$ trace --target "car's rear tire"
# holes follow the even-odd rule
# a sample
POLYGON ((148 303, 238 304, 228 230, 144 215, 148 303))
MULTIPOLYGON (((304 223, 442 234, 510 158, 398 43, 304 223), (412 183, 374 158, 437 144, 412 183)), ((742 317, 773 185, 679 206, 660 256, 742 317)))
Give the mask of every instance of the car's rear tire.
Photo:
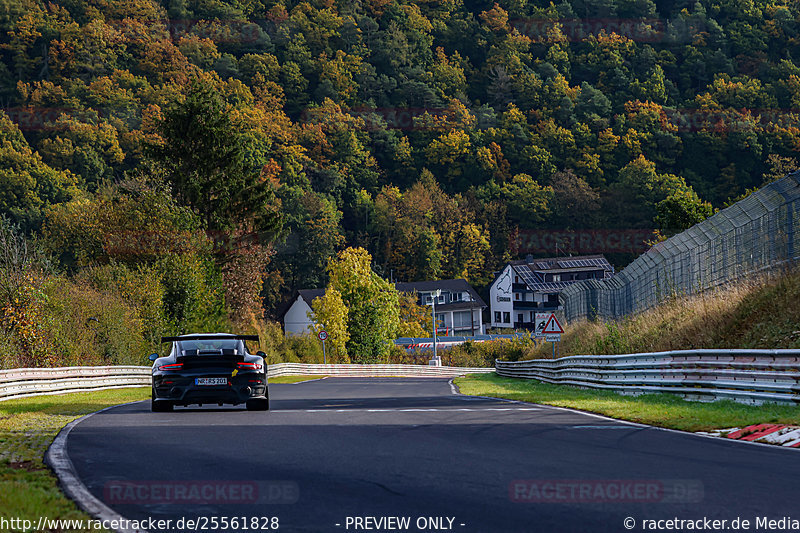
POLYGON ((155 397, 155 393, 153 390, 151 393, 151 412, 168 412, 173 410, 173 403, 168 400, 157 400, 155 397))
POLYGON ((247 400, 246 405, 247 410, 252 411, 269 411, 269 398, 255 398, 247 400))
POLYGON ((151 400, 151 412, 169 412, 173 410, 173 405, 171 401, 163 400, 151 400))

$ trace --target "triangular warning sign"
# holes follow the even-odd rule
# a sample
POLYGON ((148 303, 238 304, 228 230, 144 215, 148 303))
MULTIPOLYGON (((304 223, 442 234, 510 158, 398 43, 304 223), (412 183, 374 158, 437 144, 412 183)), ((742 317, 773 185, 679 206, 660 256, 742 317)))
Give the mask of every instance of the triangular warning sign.
POLYGON ((551 314, 549 318, 545 324, 545 326, 542 332, 544 334, 562 334, 565 332, 554 314, 551 314))

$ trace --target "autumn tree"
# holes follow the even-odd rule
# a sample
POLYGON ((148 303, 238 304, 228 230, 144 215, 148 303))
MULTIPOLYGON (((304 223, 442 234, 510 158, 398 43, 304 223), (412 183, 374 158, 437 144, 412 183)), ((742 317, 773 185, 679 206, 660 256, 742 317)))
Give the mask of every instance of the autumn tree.
POLYGON ((346 248, 329 261, 328 272, 330 280, 328 288, 338 291, 343 305, 346 309, 348 338, 345 344, 347 354, 354 363, 375 363, 385 361, 388 355, 391 343, 396 338, 399 322, 399 296, 395 288, 388 282, 380 277, 372 270, 370 254, 361 248, 346 248))
POLYGON ((280 227, 280 218, 270 207, 275 198, 270 183, 262 178, 259 158, 250 153, 254 148, 232 120, 230 105, 225 102, 214 85, 208 80, 197 78, 191 82, 185 100, 172 103, 159 124, 159 132, 163 142, 152 147, 152 154, 163 167, 178 201, 189 206, 199 214, 206 227, 211 230, 226 230, 243 225, 273 236, 280 227))
POLYGON ((323 296, 317 298, 312 302, 313 314, 311 318, 315 321, 314 330, 316 334, 325 329, 328 335, 327 341, 329 348, 329 362, 343 364, 350 363, 347 347, 350 338, 348 314, 348 307, 343 300, 341 294, 336 288, 328 287, 323 296))

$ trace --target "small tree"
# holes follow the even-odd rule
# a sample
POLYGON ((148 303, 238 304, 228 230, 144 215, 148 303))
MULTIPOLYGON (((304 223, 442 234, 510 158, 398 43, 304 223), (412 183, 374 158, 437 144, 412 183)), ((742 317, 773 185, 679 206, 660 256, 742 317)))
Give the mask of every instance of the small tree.
POLYGON ((327 340, 331 363, 351 363, 347 350, 347 346, 350 336, 348 329, 348 310, 339 291, 330 286, 323 296, 314 299, 312 303, 314 314, 308 318, 317 321, 314 330, 316 334, 323 329, 327 332, 328 336, 327 340))
POLYGON ((399 295, 393 285, 378 276, 371 268, 371 255, 363 248, 347 248, 329 261, 328 270, 330 280, 328 289, 333 288, 341 294, 342 300, 347 309, 347 329, 350 337, 346 344, 347 352, 351 360, 356 363, 372 363, 387 360, 392 340, 396 338, 399 322, 399 295))
POLYGON ((399 293, 399 318, 398 337, 424 337, 428 335, 426 327, 430 325, 431 318, 427 308, 418 304, 418 293, 416 291, 409 293, 399 293))
POLYGON ((710 203, 701 200, 692 188, 683 188, 674 192, 656 205, 657 214, 655 221, 663 232, 671 234, 683 231, 701 222, 713 214, 714 210, 710 203))

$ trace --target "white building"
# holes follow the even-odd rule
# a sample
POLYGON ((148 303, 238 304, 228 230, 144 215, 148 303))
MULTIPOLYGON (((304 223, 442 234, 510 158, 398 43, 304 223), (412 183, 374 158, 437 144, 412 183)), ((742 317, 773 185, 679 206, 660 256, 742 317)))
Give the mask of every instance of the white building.
POLYGON ((615 272, 603 255, 571 257, 536 259, 529 257, 524 260, 510 262, 497 274, 489 289, 490 299, 490 327, 497 328, 533 329, 535 322, 535 313, 550 312, 560 310, 559 295, 562 290, 573 283, 589 279, 609 279, 615 272))
POLYGON ((286 335, 302 335, 312 331, 313 322, 308 313, 313 313, 312 308, 312 303, 315 298, 323 296, 325 291, 324 289, 305 289, 297 291, 298 293, 288 310, 283 314, 284 330, 286 335))
MULTIPOLYGON (((474 289, 464 279, 452 280, 396 283, 396 290, 407 293, 416 292, 419 296, 419 304, 430 305, 432 299, 431 294, 437 290, 441 291, 435 305, 437 328, 438 333, 442 335, 472 335, 485 333, 482 317, 483 311, 487 306, 474 289)), ((312 311, 312 302, 316 298, 324 295, 324 289, 300 290, 283 316, 285 335, 300 335, 308 333, 312 330, 313 320, 308 316, 312 311)))
POLYGON ((437 328, 437 334, 454 336, 468 336, 485 334, 482 317, 483 311, 487 306, 471 285, 464 279, 449 280, 397 283, 396 287, 399 291, 407 293, 416 292, 419 296, 418 303, 426 306, 431 305, 432 294, 439 289, 440 294, 436 301, 435 309, 437 328))

